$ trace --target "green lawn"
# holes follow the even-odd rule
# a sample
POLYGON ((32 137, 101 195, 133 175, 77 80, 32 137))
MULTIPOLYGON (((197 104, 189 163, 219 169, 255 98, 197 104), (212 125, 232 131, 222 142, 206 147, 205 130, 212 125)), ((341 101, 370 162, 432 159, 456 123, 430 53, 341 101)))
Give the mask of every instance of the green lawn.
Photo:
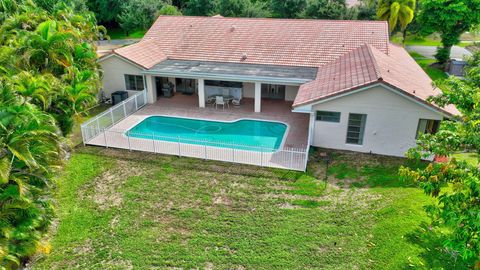
POLYGON ((167 268, 248 269, 467 269, 460 263, 453 264, 453 259, 441 250, 442 239, 438 233, 429 232, 424 223, 428 221, 422 206, 432 201, 417 188, 400 180, 397 175, 398 165, 405 163, 402 159, 338 152, 332 153, 333 161, 328 172, 328 185, 316 178, 325 176, 325 165, 319 159, 317 154, 313 154, 308 173, 301 173, 186 158, 90 147, 79 147, 76 151, 57 180, 58 190, 56 194, 58 221, 51 238, 53 249, 50 255, 36 258, 32 269, 163 269, 167 268))
MULTIPOLYGON (((433 36, 422 37, 414 36, 407 36, 405 43, 405 45, 418 46, 442 46, 441 40, 439 37, 433 36)), ((398 34, 393 36, 392 37, 392 41, 398 44, 402 44, 402 36, 398 34)), ((472 42, 470 41, 462 41, 456 46, 465 47, 472 44, 472 42)))
POLYGON ((459 160, 464 161, 471 164, 475 166, 478 166, 479 164, 479 158, 478 154, 474 153, 457 153, 452 156, 459 160))
POLYGON ((445 73, 445 72, 439 69, 429 66, 434 63, 435 63, 435 59, 428 59, 424 56, 416 52, 409 52, 410 54, 415 60, 430 77, 433 81, 445 79, 449 76, 445 73))
POLYGON ((143 37, 145 35, 146 31, 147 30, 136 30, 126 35, 125 31, 119 28, 115 28, 113 29, 108 29, 108 33, 107 31, 108 36, 112 39, 139 39, 143 37))

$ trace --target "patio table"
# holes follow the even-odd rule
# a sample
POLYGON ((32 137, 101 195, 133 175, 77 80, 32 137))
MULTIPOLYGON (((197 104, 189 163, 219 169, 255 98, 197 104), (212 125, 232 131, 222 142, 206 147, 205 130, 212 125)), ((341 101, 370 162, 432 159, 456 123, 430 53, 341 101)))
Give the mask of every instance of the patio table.
POLYGON ((233 95, 225 95, 227 96, 222 95, 211 95, 207 97, 207 102, 209 103, 213 103, 215 101, 216 97, 217 96, 222 96, 226 103, 230 102, 234 99, 233 95))

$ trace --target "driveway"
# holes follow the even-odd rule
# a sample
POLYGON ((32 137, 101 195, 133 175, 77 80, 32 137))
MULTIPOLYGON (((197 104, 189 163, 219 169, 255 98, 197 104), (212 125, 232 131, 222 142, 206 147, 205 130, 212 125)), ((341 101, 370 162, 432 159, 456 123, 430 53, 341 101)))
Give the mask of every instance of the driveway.
POLYGON ((139 41, 140 39, 115 39, 113 40, 108 40, 98 41, 97 44, 97 53, 102 54, 107 53, 112 50, 118 48, 125 46, 130 45, 139 41))
MULTIPOLYGON (((407 50, 410 51, 414 51, 428 58, 434 59, 434 56, 436 53, 437 46, 407 46, 407 50)), ((466 56, 471 56, 472 54, 471 52, 466 49, 462 47, 457 46, 453 46, 451 52, 451 56, 449 56, 453 59, 457 59, 461 60, 462 59, 466 56)))

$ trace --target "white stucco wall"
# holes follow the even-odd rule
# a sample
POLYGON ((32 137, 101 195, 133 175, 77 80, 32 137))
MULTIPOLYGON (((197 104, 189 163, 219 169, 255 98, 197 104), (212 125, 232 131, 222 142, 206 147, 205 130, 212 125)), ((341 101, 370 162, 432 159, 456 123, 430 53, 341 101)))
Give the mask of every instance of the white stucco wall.
POLYGON ((295 98, 298 92, 299 86, 293 86, 287 85, 285 91, 285 100, 290 101, 294 101, 295 98))
MULTIPOLYGON (((99 62, 103 70, 103 76, 102 83, 104 92, 106 97, 110 97, 111 93, 120 90, 127 90, 125 84, 124 74, 138 75, 142 75, 140 68, 116 56, 112 56, 99 62)), ((136 93, 139 93, 136 91, 128 91, 130 96, 136 93)))
POLYGON ((320 121, 314 121, 312 145, 320 147, 365 152, 370 152, 378 154, 397 156, 403 156, 406 151, 415 145, 415 138, 419 119, 431 119, 440 120, 444 118, 440 113, 433 111, 413 101, 380 86, 377 86, 367 90, 342 97, 312 106, 313 111, 319 110, 341 112, 341 118, 340 123, 336 123, 320 121), (346 137, 349 113, 354 113, 367 114, 363 143, 363 145, 346 144, 346 137))

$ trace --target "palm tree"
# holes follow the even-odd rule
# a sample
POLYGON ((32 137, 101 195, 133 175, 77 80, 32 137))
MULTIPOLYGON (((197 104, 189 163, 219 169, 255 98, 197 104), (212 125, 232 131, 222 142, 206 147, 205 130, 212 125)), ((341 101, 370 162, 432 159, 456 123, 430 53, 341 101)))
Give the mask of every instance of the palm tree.
POLYGON ((53 96, 55 96, 55 91, 51 91, 51 84, 55 82, 56 78, 48 74, 42 75, 34 75, 30 72, 24 71, 12 77, 13 84, 17 93, 23 98, 23 103, 29 102, 35 104, 39 106, 45 110, 49 107, 53 96))
POLYGON ((414 17, 414 13, 416 4, 416 0, 380 0, 377 9, 377 15, 379 19, 388 21, 389 25, 389 29, 390 33, 393 33, 399 23, 401 30, 403 34, 403 42, 405 42, 406 30, 407 26, 411 23, 414 17))
POLYGON ((61 149, 58 130, 52 117, 29 103, 24 104, 22 100, 17 96, 10 85, 0 83, 0 219, 0 268, 6 269, 18 268, 19 264, 27 257, 32 255, 43 248, 41 239, 49 224, 52 217, 52 206, 45 196, 48 191, 47 187, 51 185, 49 180, 53 172, 60 164, 61 149))

